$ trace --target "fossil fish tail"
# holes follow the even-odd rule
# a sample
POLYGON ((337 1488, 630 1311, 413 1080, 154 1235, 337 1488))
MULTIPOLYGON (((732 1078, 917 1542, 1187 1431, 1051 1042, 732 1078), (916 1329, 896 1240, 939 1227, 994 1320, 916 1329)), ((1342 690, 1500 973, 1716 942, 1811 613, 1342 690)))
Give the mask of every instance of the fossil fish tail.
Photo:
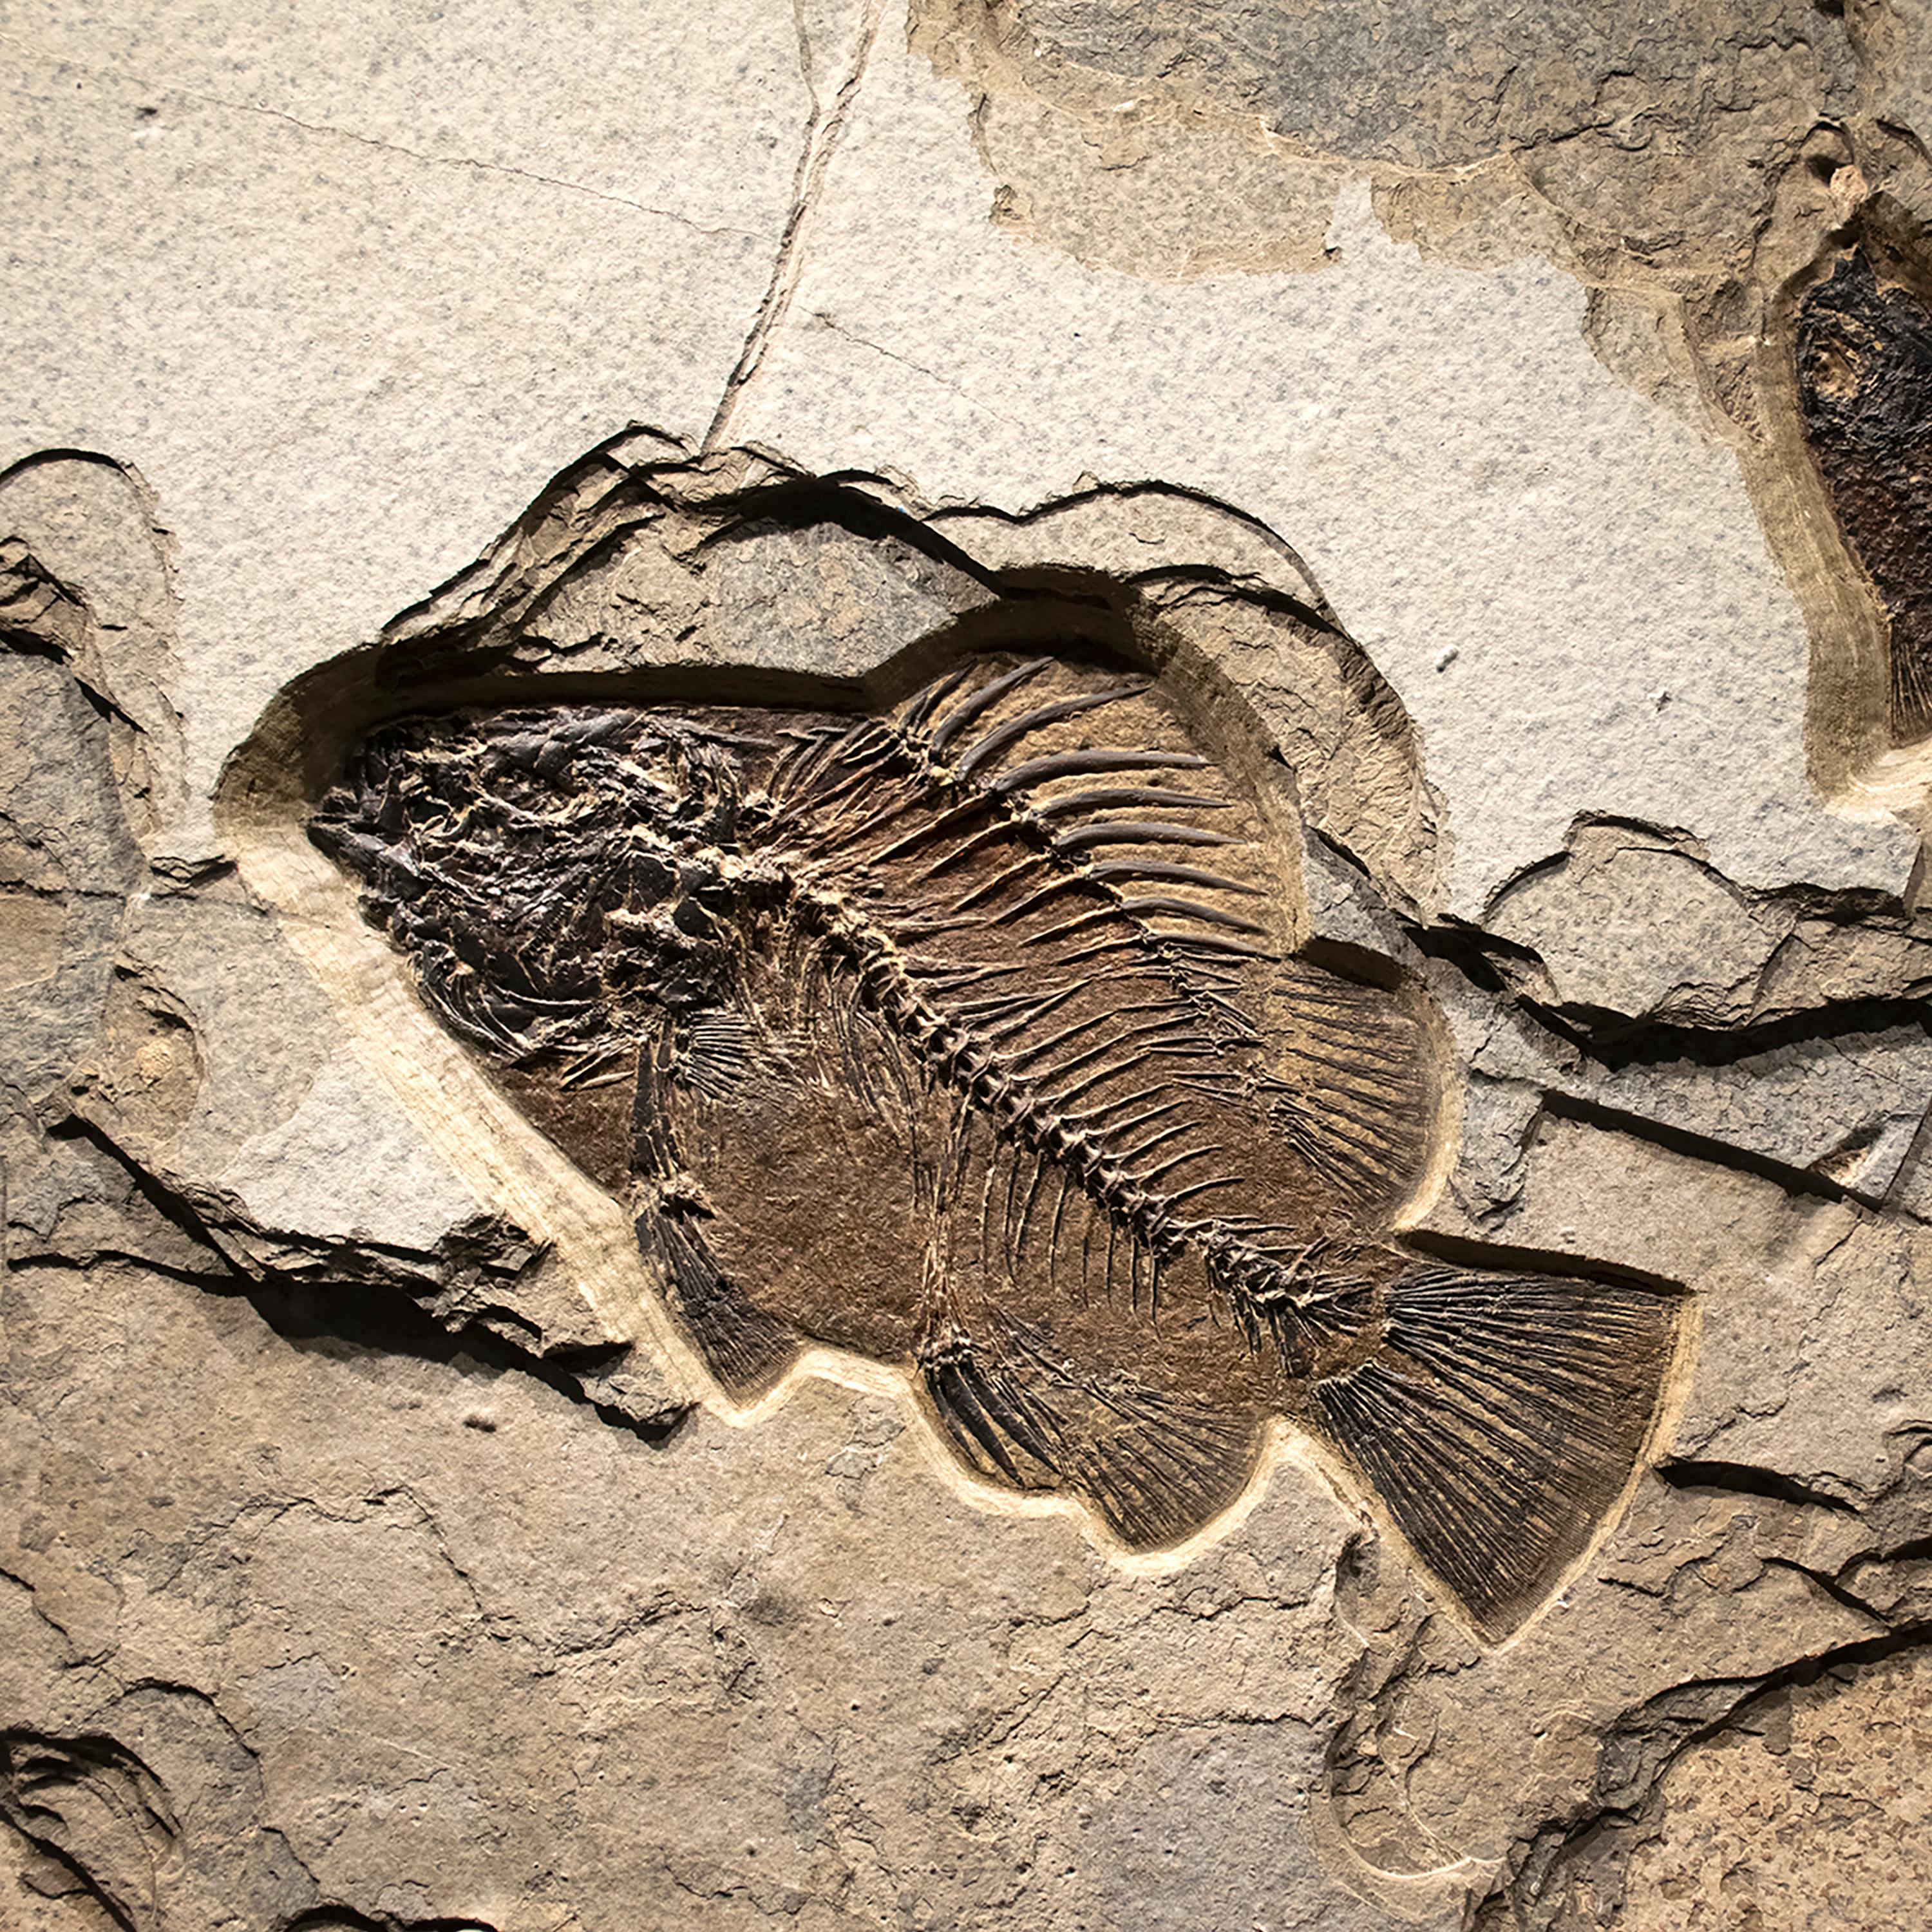
POLYGON ((1246 1277, 1230 1287, 1251 1322, 1271 1328, 1290 1358, 1339 1341, 1340 1361, 1317 1369, 1308 1387, 1310 1418, 1386 1511, 1422 1566, 1446 1587, 1486 1639, 1505 1636, 1550 1594, 1588 1548, 1630 1483, 1644 1452, 1677 1346, 1684 1304, 1673 1293, 1634 1283, 1418 1263, 1390 1249, 1391 1275, 1379 1286, 1245 1255, 1230 1258, 1246 1277))

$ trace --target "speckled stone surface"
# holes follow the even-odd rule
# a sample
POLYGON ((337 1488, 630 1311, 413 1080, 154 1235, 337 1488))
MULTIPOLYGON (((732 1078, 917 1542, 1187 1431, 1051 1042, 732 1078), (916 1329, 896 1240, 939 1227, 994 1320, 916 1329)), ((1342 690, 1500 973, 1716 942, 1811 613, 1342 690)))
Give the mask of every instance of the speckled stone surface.
POLYGON ((628 1932, 686 1926, 1264 1932, 1906 1925, 1926 1886, 1932 1379, 1918 1290, 1930 1256, 1924 745, 1886 736, 1882 618, 1808 464, 1789 361, 1797 293, 1856 245, 1910 277, 1932 199, 1925 9, 1700 4, 1667 25, 1532 8, 1507 49, 1469 6, 765 3, 712 10, 150 7, 143 18, 4 0, 9 382, 0 416, 0 1924, 33 1932, 628 1932), (362 720, 466 692, 850 692, 1082 607, 1179 654, 1204 717, 1240 718, 1290 798, 1306 943, 1420 989, 1445 1101, 1442 1157, 1402 1211, 1406 1239, 1681 1292, 1689 1337, 1634 1484, 1564 1586, 1505 1643, 1472 1635, 1376 1510, 1291 1430, 1212 1534, 1169 1557, 1127 1560, 1079 1514, 965 1480, 901 1379, 830 1354, 760 1405, 728 1402, 670 1322, 621 1202, 542 1138, 436 1022, 304 832, 304 814, 362 720))

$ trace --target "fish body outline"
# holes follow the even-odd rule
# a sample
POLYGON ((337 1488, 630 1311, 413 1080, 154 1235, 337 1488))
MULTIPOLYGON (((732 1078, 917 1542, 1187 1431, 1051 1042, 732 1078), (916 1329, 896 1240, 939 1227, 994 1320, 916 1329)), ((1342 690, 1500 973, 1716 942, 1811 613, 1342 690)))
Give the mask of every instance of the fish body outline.
POLYGON ((371 735, 314 816, 313 836, 363 883, 365 909, 410 960, 427 1004, 476 1049, 535 1121, 630 1207, 674 1317, 728 1394, 749 1401, 778 1384, 808 1348, 831 1348, 901 1367, 961 1463, 998 1486, 1076 1496, 1130 1550, 1185 1543, 1244 1492, 1278 1418, 1318 1444, 1482 1636, 1516 1628, 1586 1551, 1627 1487, 1648 1436, 1677 1337, 1678 1303, 1649 1286, 1521 1268, 1452 1266, 1405 1247, 1395 1222, 1427 1172, 1441 1130, 1434 1036, 1419 992, 1351 979, 1300 954, 1296 902, 1263 800, 1157 683, 1087 654, 971 656, 888 712, 854 716, 742 706, 506 707, 400 720, 371 735))

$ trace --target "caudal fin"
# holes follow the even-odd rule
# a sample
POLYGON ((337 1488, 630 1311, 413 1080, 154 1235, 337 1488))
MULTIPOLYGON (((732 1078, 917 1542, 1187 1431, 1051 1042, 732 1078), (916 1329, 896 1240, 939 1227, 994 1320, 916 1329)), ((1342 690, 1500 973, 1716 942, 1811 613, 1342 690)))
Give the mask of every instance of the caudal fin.
POLYGON ((1676 1345, 1682 1303, 1670 1294, 1629 1284, 1431 1266, 1408 1271, 1391 1286, 1382 1345, 1366 1362, 1315 1384, 1315 1398, 1336 1443, 1382 1503, 1418 1558, 1451 1592, 1481 1634, 1499 1640, 1519 1626, 1554 1589, 1622 1495, 1650 1432, 1676 1345))

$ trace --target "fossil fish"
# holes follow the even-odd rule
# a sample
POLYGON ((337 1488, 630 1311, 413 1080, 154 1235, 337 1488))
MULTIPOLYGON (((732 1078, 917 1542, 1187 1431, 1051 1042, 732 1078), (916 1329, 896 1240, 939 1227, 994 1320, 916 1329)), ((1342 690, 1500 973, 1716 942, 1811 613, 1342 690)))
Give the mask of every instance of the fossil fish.
POLYGON ((1926 538, 1932 497, 1932 310, 1903 281, 1881 275, 1880 262, 1856 250, 1844 255, 1830 277, 1808 289, 1799 306, 1795 346, 1802 417, 1807 439, 1844 533, 1875 591, 1887 628, 1891 736, 1900 745, 1920 741, 1932 731, 1932 577, 1926 538))
POLYGON ((420 992, 533 1122, 630 1208, 675 1317, 728 1391, 744 1399, 770 1388, 807 1346, 830 1346, 902 1367, 962 1462, 991 1483, 1076 1495, 1135 1549, 1183 1541, 1241 1493, 1276 1417, 1316 1440, 1485 1634, 1506 1633, 1550 1592, 1622 1492, 1646 1438, 1678 1330, 1675 1298, 1633 1285, 1447 1265, 1404 1250, 1390 1229, 1429 1162, 1437 1132, 1434 1036, 1420 1000, 1299 958, 1279 810, 1236 754, 1204 742, 1159 685, 1096 660, 973 657, 892 710, 874 716, 746 707, 502 708, 406 718, 371 734, 315 812, 311 836, 360 882, 364 911, 410 961, 420 992))

